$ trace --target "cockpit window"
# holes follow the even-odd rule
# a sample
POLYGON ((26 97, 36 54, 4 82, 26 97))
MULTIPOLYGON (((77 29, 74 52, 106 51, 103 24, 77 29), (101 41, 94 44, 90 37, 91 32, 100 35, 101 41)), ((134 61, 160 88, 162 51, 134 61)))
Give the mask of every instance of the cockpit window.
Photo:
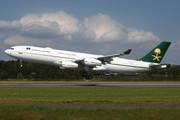
POLYGON ((27 46, 26 50, 30 50, 29 46, 28 48, 27 46))
POLYGON ((14 48, 9 48, 12 50, 14 50, 14 48))

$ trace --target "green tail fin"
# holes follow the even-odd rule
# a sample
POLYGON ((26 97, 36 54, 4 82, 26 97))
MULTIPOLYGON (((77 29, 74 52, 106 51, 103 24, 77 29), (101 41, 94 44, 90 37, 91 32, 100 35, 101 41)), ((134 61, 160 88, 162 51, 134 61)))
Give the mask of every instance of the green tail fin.
POLYGON ((140 60, 148 62, 160 63, 164 56, 171 43, 172 42, 161 42, 161 43, 147 54, 143 57, 140 59, 140 60))

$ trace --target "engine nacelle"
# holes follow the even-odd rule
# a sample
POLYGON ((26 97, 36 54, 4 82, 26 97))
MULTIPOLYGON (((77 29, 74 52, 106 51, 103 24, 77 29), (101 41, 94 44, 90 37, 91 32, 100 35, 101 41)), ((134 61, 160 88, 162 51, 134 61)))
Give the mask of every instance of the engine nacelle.
POLYGON ((98 66, 102 64, 102 62, 101 61, 94 58, 85 58, 84 61, 84 65, 93 66, 98 66))
POLYGON ((78 64, 74 62, 68 61, 63 61, 61 66, 64 68, 78 68, 78 64))
POLYGON ((60 68, 78 68, 78 64, 74 62, 70 61, 57 61, 54 63, 56 66, 60 66, 60 68))
POLYGON ((95 71, 105 71, 107 69, 105 67, 101 66, 97 66, 92 69, 95 71))

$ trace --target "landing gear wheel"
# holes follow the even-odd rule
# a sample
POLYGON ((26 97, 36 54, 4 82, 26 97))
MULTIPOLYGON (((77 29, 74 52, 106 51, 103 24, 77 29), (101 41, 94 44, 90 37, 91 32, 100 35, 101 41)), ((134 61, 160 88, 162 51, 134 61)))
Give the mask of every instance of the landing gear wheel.
POLYGON ((81 74, 82 77, 85 77, 85 75, 83 71, 81 74))
POLYGON ((90 74, 88 77, 88 79, 92 80, 90 79, 92 79, 92 75, 90 74))
POLYGON ((85 75, 85 79, 90 80, 92 79, 92 75, 90 74, 86 76, 85 75))
POLYGON ((87 80, 93 79, 92 78, 92 76, 90 72, 88 71, 83 71, 81 75, 83 77, 87 80))

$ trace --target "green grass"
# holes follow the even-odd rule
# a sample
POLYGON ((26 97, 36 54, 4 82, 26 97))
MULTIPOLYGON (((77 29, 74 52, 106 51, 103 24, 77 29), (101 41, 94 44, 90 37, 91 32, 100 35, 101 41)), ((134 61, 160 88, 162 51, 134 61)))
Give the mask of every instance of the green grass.
POLYGON ((50 104, 74 103, 79 104, 77 103, 100 104, 110 103, 127 104, 179 104, 180 102, 180 88, 0 88, 0 104, 33 104, 37 103, 50 104))
POLYGON ((61 120, 59 119, 68 120, 101 120, 99 119, 108 120, 122 120, 126 119, 141 120, 159 119, 168 120, 175 120, 180 118, 180 109, 160 108, 131 108, 122 109, 105 108, 107 109, 99 108, 66 108, 54 107, 50 105, 67 104, 69 103, 74 104, 90 104, 88 105, 95 104, 138 104, 142 105, 146 104, 150 105, 151 104, 180 104, 180 88, 0 88, 0 120, 61 120))
POLYGON ((128 120, 126 119, 135 120, 153 120, 178 120, 180 117, 180 109, 159 109, 147 108, 127 109, 78 109, 58 108, 40 107, 36 107, 16 106, 0 106, 0 119, 3 120, 128 120))

